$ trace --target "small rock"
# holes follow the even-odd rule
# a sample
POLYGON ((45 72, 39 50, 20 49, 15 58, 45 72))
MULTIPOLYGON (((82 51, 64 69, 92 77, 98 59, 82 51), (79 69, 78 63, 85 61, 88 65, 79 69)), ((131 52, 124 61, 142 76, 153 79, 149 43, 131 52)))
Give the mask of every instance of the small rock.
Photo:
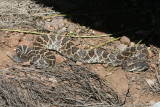
POLYGON ((150 64, 150 67, 155 68, 158 66, 155 64, 150 64))
POLYGON ((132 77, 131 80, 132 78, 132 82, 136 81, 136 77, 132 77))
POLYGON ((53 20, 51 19, 47 19, 48 22, 51 22, 53 20))
POLYGON ((150 58, 156 55, 150 50, 148 50, 148 58, 150 58))
POLYGON ((63 68, 65 71, 69 71, 71 69, 69 67, 65 67, 63 68))
POLYGON ((107 64, 103 64, 102 63, 103 67, 107 68, 109 65, 107 64))
POLYGON ((122 44, 129 45, 130 43, 130 39, 128 37, 124 36, 122 37, 121 37, 120 41, 122 44))
POLYGON ((57 32, 56 30, 56 33, 61 35, 62 33, 63 35, 65 31, 66 33, 67 28, 66 27, 62 27, 64 28, 58 30, 57 32))
POLYGON ((86 27, 85 26, 81 26, 81 29, 86 29, 86 27))
POLYGON ((76 33, 80 33, 81 31, 81 29, 76 29, 76 33))
POLYGON ((118 45, 117 47, 120 51, 124 51, 127 47, 127 45, 123 44, 118 45))
POLYGON ((53 82, 57 82, 56 78, 54 77, 50 78, 48 80, 53 82))
MULTIPOLYGON (((156 103, 154 100, 152 100, 148 102, 150 103, 148 104, 152 105, 156 103)), ((157 105, 157 107, 158 107, 158 106, 157 105)))
POLYGON ((156 79, 146 79, 146 81, 150 87, 154 85, 156 81, 156 79))
POLYGON ((60 55, 56 54, 55 53, 56 61, 59 63, 61 63, 67 60, 66 58, 60 55))
POLYGON ((28 62, 23 62, 22 65, 25 66, 30 66, 30 64, 31 66, 30 61, 26 61, 28 62))
POLYGON ((78 61, 75 63, 78 65, 83 65, 83 63, 78 61))
POLYGON ((68 28, 64 27, 61 29, 61 32, 65 32, 67 29, 68 28))
POLYGON ((135 44, 136 43, 132 42, 130 44, 131 47, 135 46, 135 44))
POLYGON ((76 29, 76 25, 71 24, 71 26, 70 24, 67 30, 70 31, 74 31, 76 29))
POLYGON ((63 27, 64 25, 62 18, 63 19, 62 17, 57 17, 59 18, 53 18, 52 21, 49 22, 47 21, 44 22, 44 29, 51 31, 56 30, 63 27))

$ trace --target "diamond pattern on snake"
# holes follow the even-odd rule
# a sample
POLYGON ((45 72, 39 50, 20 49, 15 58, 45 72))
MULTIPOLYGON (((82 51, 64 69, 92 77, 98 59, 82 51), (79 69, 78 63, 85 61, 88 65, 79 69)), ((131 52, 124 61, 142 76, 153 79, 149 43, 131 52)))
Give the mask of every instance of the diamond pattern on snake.
POLYGON ((109 64, 113 66, 122 66, 122 68, 126 71, 143 71, 147 69, 148 69, 148 65, 147 61, 148 51, 146 47, 144 46, 138 45, 140 46, 127 47, 124 51, 116 53, 110 53, 106 50, 100 49, 102 48, 86 49, 81 49, 74 44, 69 38, 69 37, 60 36, 48 35, 42 35, 37 37, 33 44, 33 48, 30 48, 24 45, 20 46, 17 47, 16 52, 16 56, 12 59, 16 62, 21 62, 30 61, 31 64, 35 66, 34 67, 42 69, 45 68, 54 67, 55 63, 55 57, 52 52, 48 51, 51 50, 56 51, 60 53, 62 55, 67 58, 85 63, 94 64, 98 63, 99 64, 109 64))

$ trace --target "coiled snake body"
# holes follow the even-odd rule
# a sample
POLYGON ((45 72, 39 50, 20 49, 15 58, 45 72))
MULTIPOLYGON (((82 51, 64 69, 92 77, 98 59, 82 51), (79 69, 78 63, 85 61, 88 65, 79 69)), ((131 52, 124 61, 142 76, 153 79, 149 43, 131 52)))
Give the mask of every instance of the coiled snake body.
POLYGON ((146 61, 148 53, 148 50, 143 46, 139 46, 129 47, 127 48, 123 51, 115 54, 107 51, 100 48, 88 49, 81 49, 74 44, 69 38, 70 37, 57 36, 51 35, 45 36, 47 35, 40 35, 42 36, 38 36, 33 44, 33 49, 23 45, 24 46, 18 46, 16 50, 17 55, 13 60, 17 62, 22 62, 30 60, 30 63, 34 65, 37 68, 44 68, 53 67, 55 64, 55 57, 52 52, 48 51, 51 50, 53 50, 58 52, 64 56, 73 60, 78 61, 85 63, 97 63, 104 64, 106 63, 115 66, 121 65, 124 70, 127 71, 133 71, 137 70, 140 71, 144 70, 148 68, 148 65, 146 61))

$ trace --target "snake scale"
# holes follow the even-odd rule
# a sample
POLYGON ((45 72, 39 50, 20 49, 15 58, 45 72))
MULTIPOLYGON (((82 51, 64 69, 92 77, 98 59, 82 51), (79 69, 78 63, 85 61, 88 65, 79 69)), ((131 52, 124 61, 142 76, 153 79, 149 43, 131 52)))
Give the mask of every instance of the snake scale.
POLYGON ((124 50, 124 51, 116 53, 109 52, 106 50, 100 48, 88 49, 82 49, 78 47, 71 41, 69 37, 60 36, 48 35, 41 35, 37 37, 33 44, 33 48, 30 48, 24 45, 20 46, 17 47, 16 52, 16 56, 13 60, 17 62, 24 62, 30 60, 30 63, 36 67, 37 68, 44 68, 53 67, 55 64, 55 57, 51 51, 56 51, 60 53, 62 55, 68 58, 73 60, 78 61, 85 63, 90 63, 109 64, 116 66, 121 65, 124 70, 127 71, 142 71, 147 69, 148 67, 148 65, 146 61, 147 60, 148 52, 148 51, 145 46, 140 46, 142 45, 137 46, 129 47, 124 50))

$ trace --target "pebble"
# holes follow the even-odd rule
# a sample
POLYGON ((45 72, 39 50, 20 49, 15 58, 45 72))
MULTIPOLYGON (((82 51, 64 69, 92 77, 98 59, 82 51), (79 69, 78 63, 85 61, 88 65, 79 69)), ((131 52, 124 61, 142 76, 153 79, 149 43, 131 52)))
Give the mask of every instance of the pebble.
POLYGON ((69 26, 67 30, 70 31, 75 31, 76 27, 77 26, 72 24, 70 25, 69 26))
POLYGON ((56 78, 54 77, 50 78, 48 80, 53 82, 57 82, 56 78))
POLYGON ((60 30, 60 32, 64 32, 68 30, 66 29, 68 28, 64 27, 60 30))
POLYGON ((130 43, 130 39, 128 37, 124 36, 122 36, 120 40, 121 43, 127 45, 131 44, 130 43))
POLYGON ((156 80, 157 79, 146 79, 146 83, 147 82, 149 86, 153 86, 155 84, 156 80))
POLYGON ((23 62, 22 65, 25 66, 30 66, 30 64, 31 66, 30 61, 26 61, 28 62, 23 62))
POLYGON ((136 43, 132 42, 130 44, 131 47, 135 46, 135 44, 136 43))
POLYGON ((154 100, 152 100, 148 102, 150 103, 148 104, 152 105, 156 103, 154 100))
POLYGON ((107 68, 109 65, 107 64, 103 64, 102 63, 103 67, 107 68))
POLYGON ((155 68, 158 66, 155 64, 150 64, 150 67, 155 68))
POLYGON ((132 82, 136 81, 136 77, 132 77, 131 80, 132 78, 132 82))
POLYGON ((81 29, 76 29, 76 33, 80 33, 81 31, 81 29))
POLYGON ((56 54, 55 53, 56 61, 59 63, 63 62, 67 60, 68 59, 60 55, 56 54))
POLYGON ((150 58, 156 55, 150 50, 148 50, 148 58, 150 58))
POLYGON ((118 45, 117 47, 120 51, 124 51, 127 47, 127 45, 123 44, 118 45))
POLYGON ((83 65, 83 63, 78 61, 77 60, 76 65, 83 65))

